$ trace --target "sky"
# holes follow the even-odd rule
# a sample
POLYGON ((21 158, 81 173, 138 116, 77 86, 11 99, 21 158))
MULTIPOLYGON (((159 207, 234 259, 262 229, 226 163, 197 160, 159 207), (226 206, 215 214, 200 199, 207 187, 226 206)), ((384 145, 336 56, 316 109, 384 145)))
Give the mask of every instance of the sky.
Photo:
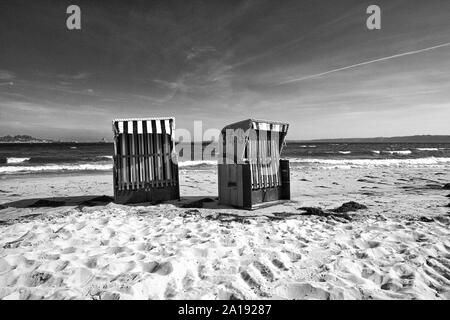
POLYGON ((221 129, 227 124, 248 118, 258 118, 290 122, 288 139, 303 139, 394 136, 424 134, 450 134, 450 0, 390 0, 380 1, 348 0, 334 1, 314 0, 140 1, 18 1, 6 0, 0 2, 0 135, 28 134, 38 138, 85 141, 112 140, 111 119, 118 118, 163 116, 175 116, 177 127, 193 131, 194 121, 202 121, 203 129, 221 129), (66 7, 76 3, 81 9, 81 30, 68 30, 66 26, 66 7), (366 26, 367 8, 371 3, 381 7, 381 30, 368 30, 366 26))

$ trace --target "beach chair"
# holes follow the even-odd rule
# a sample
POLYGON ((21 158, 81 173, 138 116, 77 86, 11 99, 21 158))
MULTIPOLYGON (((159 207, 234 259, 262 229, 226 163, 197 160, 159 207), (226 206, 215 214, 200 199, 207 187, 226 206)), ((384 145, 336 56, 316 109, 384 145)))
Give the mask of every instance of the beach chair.
POLYGON ((155 118, 119 119, 113 120, 114 144, 114 164, 113 168, 114 202, 122 204, 150 202, 156 202, 179 199, 179 186, 178 167, 174 141, 175 117, 155 118))
POLYGON ((290 184, 289 161, 279 158, 284 145, 289 125, 285 123, 270 121, 249 119, 226 126, 221 132, 219 143, 218 176, 219 203, 247 209, 255 209, 263 206, 275 204, 290 199, 290 184))

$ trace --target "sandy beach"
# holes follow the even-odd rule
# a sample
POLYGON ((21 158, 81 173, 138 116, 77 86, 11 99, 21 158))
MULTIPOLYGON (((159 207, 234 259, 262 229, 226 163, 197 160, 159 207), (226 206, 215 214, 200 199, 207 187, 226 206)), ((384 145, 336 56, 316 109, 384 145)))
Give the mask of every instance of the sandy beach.
POLYGON ((217 173, 214 165, 180 170, 182 200, 162 204, 125 206, 111 203, 112 189, 111 173, 51 175, 2 176, 0 186, 0 299, 322 299, 450 299, 450 199, 444 185, 450 181, 448 166, 430 167, 371 166, 355 168, 304 168, 293 165, 291 169, 292 201, 253 211, 239 210, 217 204, 217 173), (361 204, 361 208, 341 205, 351 201, 361 204))

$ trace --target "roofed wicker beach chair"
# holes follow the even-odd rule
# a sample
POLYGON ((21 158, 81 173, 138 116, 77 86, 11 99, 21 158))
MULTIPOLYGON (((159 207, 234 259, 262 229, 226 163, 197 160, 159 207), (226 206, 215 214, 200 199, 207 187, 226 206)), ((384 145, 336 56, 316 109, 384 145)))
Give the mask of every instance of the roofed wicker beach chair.
POLYGON ((113 120, 114 144, 114 165, 113 169, 114 189, 114 202, 122 204, 149 202, 156 202, 179 199, 179 187, 178 166, 175 149, 174 135, 175 127, 175 117, 149 118, 119 119, 113 120))
POLYGON ((218 176, 219 190, 219 203, 247 209, 254 209, 264 206, 278 203, 281 201, 290 199, 290 184, 289 161, 279 158, 284 145, 289 125, 285 123, 272 121, 248 119, 226 126, 221 132, 219 143, 218 176))

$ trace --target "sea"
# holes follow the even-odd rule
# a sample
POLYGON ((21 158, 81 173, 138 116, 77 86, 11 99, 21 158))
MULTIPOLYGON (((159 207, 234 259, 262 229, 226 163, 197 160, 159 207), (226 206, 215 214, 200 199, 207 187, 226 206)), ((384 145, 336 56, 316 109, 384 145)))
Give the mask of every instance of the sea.
MULTIPOLYGON (((433 167, 450 166, 450 143, 315 143, 293 142, 288 141, 282 152, 282 157, 290 160, 291 167, 299 166, 317 169, 351 168, 377 166, 418 167, 433 167)), ((0 176, 32 174, 50 174, 83 172, 83 173, 112 171, 113 163, 113 143, 18 143, 16 144, 0 144, 0 176)), ((179 158, 179 166, 181 170, 213 168, 217 162, 215 156, 215 146, 209 146, 205 143, 196 145, 187 143, 175 145, 179 158)))

